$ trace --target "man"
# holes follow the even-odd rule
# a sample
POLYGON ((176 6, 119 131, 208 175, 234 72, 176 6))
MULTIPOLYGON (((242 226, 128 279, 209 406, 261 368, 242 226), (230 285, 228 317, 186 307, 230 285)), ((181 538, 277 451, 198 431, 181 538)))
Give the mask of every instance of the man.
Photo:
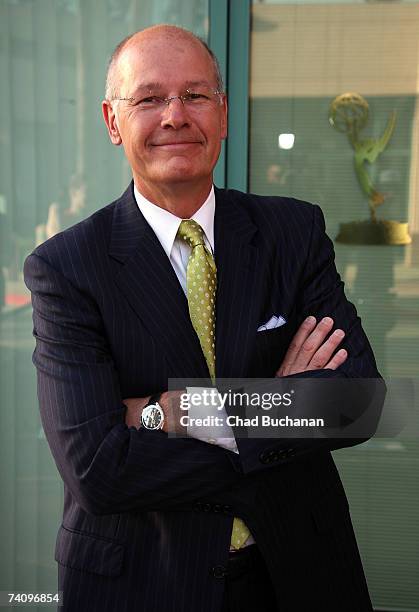
POLYGON ((170 437, 180 413, 169 402, 168 379, 293 376, 379 378, 372 352, 353 306, 347 301, 333 262, 333 247, 324 232, 323 215, 317 206, 285 198, 264 198, 213 188, 212 175, 227 128, 227 106, 215 60, 205 45, 191 33, 173 26, 154 26, 133 35, 117 47, 109 67, 103 113, 112 143, 123 146, 134 177, 124 196, 38 247, 25 263, 25 281, 32 292, 40 406, 44 429, 65 487, 64 518, 57 537, 56 556, 65 611, 217 612, 230 610, 337 611, 372 610, 349 514, 347 500, 329 450, 363 441, 340 439, 320 441, 276 439, 235 439, 233 448, 221 440, 199 440, 188 431, 188 437, 170 437), (202 291, 208 332, 203 331, 195 292, 202 291), (204 280, 198 280, 201 265, 204 280))

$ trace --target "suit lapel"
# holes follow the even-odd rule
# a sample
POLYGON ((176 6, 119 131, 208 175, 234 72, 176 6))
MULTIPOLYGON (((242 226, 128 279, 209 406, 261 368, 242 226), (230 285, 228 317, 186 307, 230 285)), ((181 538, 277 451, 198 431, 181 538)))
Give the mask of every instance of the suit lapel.
POLYGON ((262 296, 260 265, 260 250, 252 241, 257 230, 243 204, 240 200, 241 193, 216 189, 215 236, 215 257, 217 268, 216 354, 216 373, 218 378, 242 377, 246 375, 246 369, 252 354, 258 320, 259 307, 262 296))
POLYGON ((116 283, 147 330, 161 347, 162 354, 168 359, 174 377, 207 378, 209 374, 199 342, 190 320, 186 298, 170 262, 153 231, 145 220, 138 207, 133 194, 133 182, 129 187, 114 208, 109 254, 122 265, 115 279, 116 283))

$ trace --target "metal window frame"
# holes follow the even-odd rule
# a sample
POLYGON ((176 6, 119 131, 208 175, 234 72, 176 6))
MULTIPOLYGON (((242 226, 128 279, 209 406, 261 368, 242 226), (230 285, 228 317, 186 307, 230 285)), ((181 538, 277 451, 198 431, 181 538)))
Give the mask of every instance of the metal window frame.
POLYGON ((227 141, 223 143, 220 157, 214 172, 214 180, 217 186, 247 191, 248 185, 248 144, 249 122, 249 57, 251 0, 209 0, 209 33, 208 42, 210 47, 218 57, 223 78, 228 96, 229 109, 227 141))

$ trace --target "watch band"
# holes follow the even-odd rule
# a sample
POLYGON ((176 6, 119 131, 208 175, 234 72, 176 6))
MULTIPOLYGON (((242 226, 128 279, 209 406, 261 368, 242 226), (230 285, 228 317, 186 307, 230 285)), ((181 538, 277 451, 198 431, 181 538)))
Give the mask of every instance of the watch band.
POLYGON ((144 408, 152 404, 158 403, 162 395, 161 391, 160 393, 157 393, 151 396, 150 399, 144 407, 144 408))

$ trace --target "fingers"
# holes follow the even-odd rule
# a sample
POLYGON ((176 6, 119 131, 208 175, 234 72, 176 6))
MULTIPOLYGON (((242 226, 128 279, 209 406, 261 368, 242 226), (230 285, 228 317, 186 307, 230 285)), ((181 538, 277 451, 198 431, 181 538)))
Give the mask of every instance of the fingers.
POLYGON ((294 363, 303 344, 310 334, 314 329, 316 325, 316 319, 312 316, 308 316, 303 322, 294 336, 285 355, 280 367, 277 372, 278 377, 284 375, 283 372, 288 370, 294 363))
POLYGON ((324 368, 325 366, 330 360, 337 349, 339 345, 342 341, 345 335, 344 331, 340 329, 336 329, 328 338, 313 355, 308 365, 309 369, 317 369, 324 368))
POLYGON ((340 349, 333 357, 324 367, 326 369, 330 369, 334 370, 336 369, 346 361, 348 354, 346 350, 344 349, 340 349))
POLYGON ((282 363, 276 374, 278 376, 282 376, 305 371, 324 368, 335 369, 341 365, 347 359, 347 352, 343 350, 333 355, 346 334, 341 328, 336 330, 325 340, 332 330, 334 321, 331 317, 324 317, 316 326, 316 319, 313 317, 308 317, 301 325, 294 337, 290 345, 282 363))
MULTIPOLYGON (((316 352, 322 344, 327 336, 333 328, 333 319, 330 317, 324 317, 316 326, 302 345, 294 361, 293 366, 294 370, 297 372, 305 371, 309 369, 315 369, 315 366, 309 367, 310 363, 316 352)), ((328 362, 325 360, 324 364, 328 362)), ((318 364, 317 367, 321 367, 318 364)))

